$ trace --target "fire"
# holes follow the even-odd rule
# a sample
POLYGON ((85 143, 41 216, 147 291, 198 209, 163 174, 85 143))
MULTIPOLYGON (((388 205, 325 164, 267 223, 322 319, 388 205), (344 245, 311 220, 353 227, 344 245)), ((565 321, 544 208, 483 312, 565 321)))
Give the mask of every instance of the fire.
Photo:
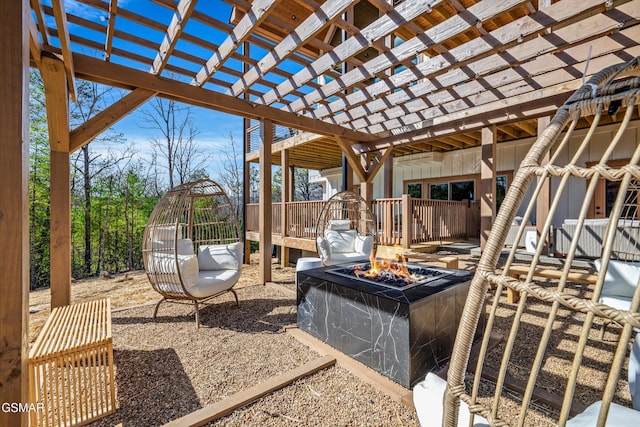
POLYGON ((395 260, 381 259, 376 259, 372 254, 370 261, 371 268, 369 270, 365 270, 360 266, 356 266, 353 271, 356 277, 384 281, 403 281, 408 284, 410 284, 417 278, 412 274, 410 273, 406 264, 406 257, 400 254, 396 254, 395 260))

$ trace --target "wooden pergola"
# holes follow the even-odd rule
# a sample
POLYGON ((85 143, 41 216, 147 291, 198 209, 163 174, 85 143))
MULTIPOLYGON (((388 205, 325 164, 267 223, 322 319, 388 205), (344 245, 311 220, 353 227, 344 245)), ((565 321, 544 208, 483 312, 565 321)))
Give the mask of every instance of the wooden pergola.
MULTIPOLYGON (((371 199, 373 179, 384 163, 394 156, 426 151, 446 151, 482 145, 482 201, 483 230, 489 229, 495 210, 495 198, 489 197, 495 187, 495 149, 498 141, 535 135, 551 113, 582 83, 583 77, 608 65, 640 56, 640 0, 254 0, 226 0, 230 20, 220 19, 215 2, 190 0, 147 0, 119 5, 117 0, 78 0, 72 3, 61 0, 15 0, 0 3, 0 109, 0 237, 4 255, 0 257, 0 285, 4 290, 0 306, 0 402, 27 402, 28 298, 28 69, 38 67, 45 84, 51 155, 51 288, 53 307, 70 303, 70 211, 69 156, 150 98, 159 96, 244 117, 260 122, 261 148, 245 154, 247 162, 259 161, 261 170, 261 240, 264 282, 269 280, 270 212, 270 172, 274 154, 281 153, 276 163, 322 168, 337 164, 343 155, 360 182, 363 196, 371 199), (69 100, 75 100, 77 78, 128 90, 128 94, 76 129, 69 128, 69 100), (273 141, 274 125, 297 129, 301 133, 284 141, 273 141)), ((28 414, 0 412, 0 425, 26 425, 28 414)))

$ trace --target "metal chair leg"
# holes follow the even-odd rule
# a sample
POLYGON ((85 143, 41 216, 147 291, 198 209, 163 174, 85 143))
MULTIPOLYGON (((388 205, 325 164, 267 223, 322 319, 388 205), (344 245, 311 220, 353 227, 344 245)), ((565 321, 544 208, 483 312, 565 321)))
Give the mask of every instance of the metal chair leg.
POLYGON ((606 329, 608 326, 612 321, 609 319, 603 319, 603 321, 600 333, 600 341, 604 341, 604 337, 605 335, 606 329))
POLYGON ((196 327, 198 330, 200 327, 200 321, 199 306, 198 301, 196 301, 194 300, 195 309, 195 313, 196 327))
POLYGON ((159 309, 159 307, 161 303, 166 301, 166 298, 162 298, 156 305, 153 313, 153 317, 151 318, 155 319, 157 317, 157 313, 159 309))
POLYGON ((230 289, 230 292, 234 295, 237 307, 239 304, 239 302, 237 294, 235 291, 236 290, 230 289))

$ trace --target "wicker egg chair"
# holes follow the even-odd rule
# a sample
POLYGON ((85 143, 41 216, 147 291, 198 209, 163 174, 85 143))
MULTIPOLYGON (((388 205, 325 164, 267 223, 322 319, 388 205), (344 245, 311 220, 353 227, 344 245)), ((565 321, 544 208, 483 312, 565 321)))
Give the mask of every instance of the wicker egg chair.
POLYGON ((446 382, 431 374, 413 390, 416 410, 430 416, 422 425, 433 425, 435 416, 446 426, 490 425, 540 425, 543 418, 545 425, 575 426, 596 425, 640 425, 640 337, 630 346, 640 324, 638 280, 640 276, 640 263, 629 262, 638 259, 639 252, 634 236, 638 228, 638 193, 640 148, 629 122, 637 115, 640 102, 640 60, 610 67, 596 74, 568 99, 530 149, 520 166, 498 214, 476 269, 455 342, 446 382), (550 212, 547 218, 538 218, 542 236, 550 236, 554 217, 569 200, 578 216, 576 232, 562 264, 542 255, 544 245, 538 243, 534 254, 527 256, 514 245, 506 258, 499 259, 515 215, 525 216, 515 241, 519 241, 536 208, 536 200, 547 180, 551 180, 550 212), (596 188, 603 178, 619 188, 608 219, 598 268, 575 270, 586 262, 576 260, 576 251, 596 188), (626 308, 616 307, 605 298, 608 284, 621 278, 628 283, 613 283, 628 289, 626 308), (482 317, 486 320, 482 343, 473 349, 478 363, 468 366, 475 331, 482 317), (614 340, 601 341, 597 327, 604 319, 620 326, 609 334, 614 340), (497 347, 489 350, 490 335, 499 325, 505 340, 497 347), (517 305, 505 302, 507 290, 521 294, 517 305), (587 116, 588 129, 575 131, 580 118, 587 116), (543 405, 545 393, 553 392, 550 406, 543 405), (586 166, 587 155, 598 162, 590 168, 586 166), (614 269, 626 271, 615 279, 614 269), (604 135, 602 125, 613 122, 604 135), (631 158, 620 165, 622 156, 631 158), (548 152, 550 161, 543 162, 548 152), (510 274, 519 268, 519 274, 510 274))
POLYGON ((241 273, 243 250, 239 221, 230 200, 220 185, 209 179, 179 185, 167 192, 154 209, 145 228, 143 243, 143 256, 145 268, 148 278, 154 289, 163 296, 156 306, 152 317, 156 318, 160 304, 164 302, 193 303, 195 308, 196 327, 200 327, 199 302, 203 302, 226 292, 231 292, 238 304, 237 294, 232 288, 237 282, 241 273))
POLYGON ((324 265, 331 265, 352 262, 359 262, 369 260, 372 254, 375 254, 377 235, 375 225, 375 218, 366 201, 356 193, 346 191, 335 194, 324 205, 316 224, 316 245, 318 253, 324 265))

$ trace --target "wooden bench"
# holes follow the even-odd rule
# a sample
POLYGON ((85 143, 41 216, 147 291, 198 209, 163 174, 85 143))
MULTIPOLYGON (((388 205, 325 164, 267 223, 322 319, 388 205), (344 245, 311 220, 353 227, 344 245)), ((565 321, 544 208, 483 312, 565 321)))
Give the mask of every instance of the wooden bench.
MULTIPOLYGON (((591 274, 583 272, 568 272, 567 281, 590 285, 594 285, 597 281, 598 275, 591 274)), ((560 280, 562 276, 562 269, 552 269, 537 267, 534 272, 533 277, 539 277, 560 280)), ((529 274, 530 266, 524 266, 516 265, 509 268, 507 275, 517 279, 521 276, 525 276, 529 274)), ((520 297, 520 293, 508 287, 507 292, 508 303, 517 303, 520 297)))
POLYGON ((111 317, 110 300, 103 299, 53 309, 29 354, 29 398, 31 403, 45 410, 31 412, 31 425, 62 426, 74 426, 83 424, 115 412, 116 404, 111 327, 111 317))

